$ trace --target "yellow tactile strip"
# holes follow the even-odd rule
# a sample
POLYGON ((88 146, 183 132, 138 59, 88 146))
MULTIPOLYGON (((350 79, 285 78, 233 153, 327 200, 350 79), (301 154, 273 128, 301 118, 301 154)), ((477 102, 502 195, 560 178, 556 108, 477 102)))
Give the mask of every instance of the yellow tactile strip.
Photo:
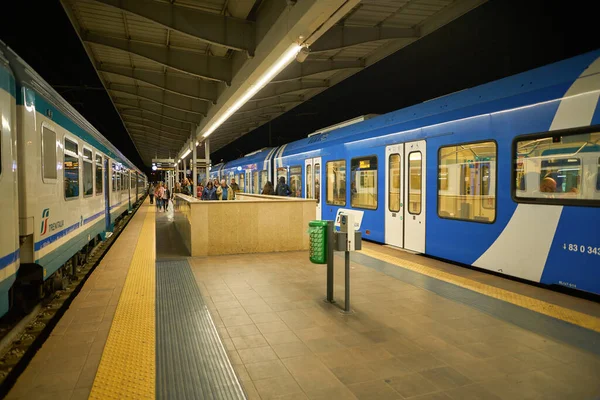
POLYGON ((469 279, 432 268, 421 264, 398 258, 370 249, 364 249, 359 252, 374 258, 437 279, 474 291, 481 294, 507 302, 551 317, 595 331, 600 333, 600 318, 589 315, 516 293, 469 279))
POLYGON ((143 207, 146 214, 130 267, 120 298, 89 399, 155 399, 155 227, 155 208, 146 201, 143 207))

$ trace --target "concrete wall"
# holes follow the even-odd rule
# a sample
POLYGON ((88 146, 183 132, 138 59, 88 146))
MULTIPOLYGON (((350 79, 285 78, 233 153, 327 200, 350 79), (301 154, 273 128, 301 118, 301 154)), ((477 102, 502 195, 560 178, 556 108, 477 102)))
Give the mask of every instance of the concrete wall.
POLYGON ((175 205, 176 216, 175 220, 176 226, 192 256, 201 256, 246 253, 257 253, 300 250, 308 250, 308 221, 315 219, 315 200, 285 198, 273 196, 238 194, 236 201, 200 201, 188 196, 176 194, 175 205))

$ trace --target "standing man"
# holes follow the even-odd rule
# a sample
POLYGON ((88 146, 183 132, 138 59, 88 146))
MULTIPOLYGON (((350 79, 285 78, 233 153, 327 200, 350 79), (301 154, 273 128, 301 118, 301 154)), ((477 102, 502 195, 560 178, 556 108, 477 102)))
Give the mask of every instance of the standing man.
POLYGON ((277 196, 288 196, 292 193, 289 187, 286 183, 286 180, 284 176, 280 177, 275 191, 277 196))
POLYGON ((238 193, 240 190, 239 185, 236 183, 235 178, 231 178, 231 182, 229 186, 230 186, 235 193, 238 193))

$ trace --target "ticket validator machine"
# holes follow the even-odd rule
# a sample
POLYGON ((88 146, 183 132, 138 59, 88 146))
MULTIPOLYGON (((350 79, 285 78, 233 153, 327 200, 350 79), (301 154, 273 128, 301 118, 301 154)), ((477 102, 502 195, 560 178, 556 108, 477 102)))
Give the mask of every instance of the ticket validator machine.
POLYGON ((362 236, 359 230, 362 219, 362 211, 359 215, 355 210, 348 210, 340 209, 336 217, 335 225, 339 227, 339 231, 335 231, 334 236, 334 245, 336 251, 344 251, 345 255, 345 298, 344 313, 351 313, 350 306, 350 251, 361 250, 362 244, 362 236))

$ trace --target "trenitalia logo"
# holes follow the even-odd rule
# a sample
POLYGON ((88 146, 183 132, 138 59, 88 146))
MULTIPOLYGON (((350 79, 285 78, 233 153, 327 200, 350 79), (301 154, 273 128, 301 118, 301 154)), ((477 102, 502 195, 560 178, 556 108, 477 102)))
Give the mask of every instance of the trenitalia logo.
POLYGON ((49 213, 49 208, 43 210, 42 215, 42 220, 41 224, 40 235, 44 236, 47 232, 51 232, 63 227, 64 225, 64 220, 59 221, 51 223, 48 223, 50 212, 49 213))
POLYGON ((42 235, 46 234, 48 226, 49 210, 49 208, 47 208, 43 210, 42 214, 41 231, 40 230, 41 234, 42 235))

